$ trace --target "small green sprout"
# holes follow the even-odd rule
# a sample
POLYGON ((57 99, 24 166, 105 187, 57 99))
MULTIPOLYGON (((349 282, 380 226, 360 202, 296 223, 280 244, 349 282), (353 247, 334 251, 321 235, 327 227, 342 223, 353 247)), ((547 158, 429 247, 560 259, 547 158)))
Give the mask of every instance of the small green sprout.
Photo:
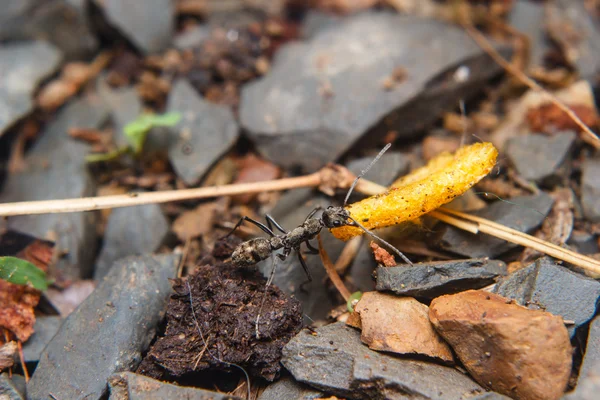
POLYGON ((152 128, 162 126, 172 127, 178 124, 181 119, 181 113, 166 113, 164 114, 142 114, 137 118, 124 126, 125 137, 128 143, 128 145, 107 153, 99 154, 91 154, 86 157, 86 161, 90 163, 115 160, 125 154, 131 154, 138 157, 142 152, 148 134, 152 128))
POLYGON ((20 285, 29 285, 38 290, 46 290, 48 287, 50 282, 47 280, 46 273, 28 261, 15 257, 9 256, 0 257, 0 279, 3 279, 8 282, 20 285))
POLYGON ((354 312, 354 307, 362 297, 362 293, 361 291, 357 291, 350 295, 347 302, 347 308, 350 313, 354 312))

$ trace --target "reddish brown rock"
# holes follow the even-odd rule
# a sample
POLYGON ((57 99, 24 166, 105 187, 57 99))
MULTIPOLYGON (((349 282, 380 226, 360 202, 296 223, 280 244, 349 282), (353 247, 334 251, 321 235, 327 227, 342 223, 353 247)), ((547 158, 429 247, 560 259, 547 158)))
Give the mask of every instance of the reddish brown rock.
POLYGON ((355 307, 355 314, 360 315, 361 340, 373 350, 384 351, 402 354, 417 354, 439 359, 447 363, 453 363, 453 357, 451 349, 435 331, 428 318, 428 307, 411 297, 402 297, 376 292, 366 292, 355 307))
POLYGON ((531 310, 512 303, 504 297, 482 291, 471 290, 453 295, 442 296, 433 300, 429 312, 429 317, 438 332, 452 347, 463 364, 477 382, 494 390, 520 400, 550 400, 560 398, 565 390, 571 370, 572 358, 572 350, 567 330, 564 325, 562 318, 543 311, 531 310))

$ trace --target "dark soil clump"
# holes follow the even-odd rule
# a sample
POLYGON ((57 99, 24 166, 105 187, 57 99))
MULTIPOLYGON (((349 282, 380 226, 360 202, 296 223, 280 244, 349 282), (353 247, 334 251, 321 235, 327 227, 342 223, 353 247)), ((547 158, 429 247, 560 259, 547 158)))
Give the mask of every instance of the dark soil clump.
MULTIPOLYGON (((190 375, 210 368, 229 369, 233 363, 246 369, 249 374, 272 381, 277 377, 281 368, 280 363, 282 347, 301 330, 302 324, 301 305, 297 300, 286 295, 274 286, 270 286, 260 314, 260 339, 256 338, 256 321, 265 292, 266 279, 257 270, 243 270, 228 263, 215 262, 201 266, 185 279, 177 279, 172 282, 175 293, 171 296, 167 311, 167 325, 165 335, 158 338, 139 368, 137 372, 159 379, 173 379, 190 375), (189 306, 193 303, 193 312, 189 306)), ((232 247, 222 244, 215 245, 219 258, 223 257, 223 250, 232 247)))

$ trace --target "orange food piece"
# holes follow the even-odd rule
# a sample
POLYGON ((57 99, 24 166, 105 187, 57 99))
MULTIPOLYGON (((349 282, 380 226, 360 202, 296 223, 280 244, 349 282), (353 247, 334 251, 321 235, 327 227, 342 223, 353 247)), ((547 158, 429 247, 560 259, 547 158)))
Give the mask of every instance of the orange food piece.
MULTIPOLYGON (((477 143, 472 145, 460 148, 455 154, 443 153, 431 160, 428 164, 397 180, 387 192, 373 196, 356 203, 346 206, 351 216, 369 230, 391 226, 416 219, 438 208, 464 193, 489 173, 495 165, 498 151, 491 143, 477 143)), ((337 238, 345 241, 364 232, 360 228, 348 227, 330 229, 333 235, 337 238)))

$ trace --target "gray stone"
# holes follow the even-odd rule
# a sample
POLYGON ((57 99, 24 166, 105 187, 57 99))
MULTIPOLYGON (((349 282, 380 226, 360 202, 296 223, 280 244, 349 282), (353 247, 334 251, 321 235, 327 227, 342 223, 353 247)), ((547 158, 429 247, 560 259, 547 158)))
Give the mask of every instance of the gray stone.
POLYGON ((401 139, 411 137, 437 119, 444 110, 455 107, 459 99, 464 99, 481 89, 482 83, 499 72, 499 68, 462 30, 439 21, 387 13, 370 12, 348 17, 342 23, 320 31, 309 41, 285 44, 278 52, 267 75, 244 86, 241 93, 240 122, 265 158, 285 167, 300 166, 305 170, 313 171, 338 158, 368 132, 368 141, 376 141, 393 129, 401 139), (391 90, 384 90, 383 83, 398 67, 406 69, 406 79, 391 90), (466 80, 455 79, 452 72, 459 67, 470 72, 466 80))
MULTIPOLYGON (((519 231, 529 233, 538 228, 552 208, 553 200, 548 194, 541 192, 536 195, 511 198, 509 202, 497 201, 484 209, 475 212, 472 214, 488 219, 519 231)), ((476 235, 451 227, 444 227, 438 236, 433 238, 435 244, 445 250, 471 258, 496 257, 518 246, 518 245, 487 235, 480 233, 476 235)))
POLYGON ((594 159, 589 159, 584 162, 582 167, 581 190, 581 201, 585 217, 592 222, 600 222, 600 160, 594 159))
POLYGON ((542 309, 553 314, 561 316, 566 320, 574 321, 574 325, 567 326, 572 338, 576 328, 584 324, 594 316, 598 299, 600 295, 600 282, 571 271, 557 264, 550 257, 543 257, 526 267, 513 273, 507 277, 499 281, 493 291, 498 294, 515 300, 520 304, 533 309, 542 309))
POLYGON ((545 33, 545 17, 544 4, 536 1, 528 0, 518 0, 513 2, 508 21, 510 25, 528 37, 529 41, 529 67, 538 67, 543 66, 544 57, 550 48, 550 44, 545 33))
POLYGON ((394 357, 371 350, 360 341, 360 332, 339 322, 316 329, 316 335, 304 329, 284 347, 282 363, 298 381, 307 383, 316 388, 344 397, 354 399, 371 399, 375 398, 398 399, 414 398, 451 400, 470 397, 485 390, 464 374, 452 368, 431 363, 394 357))
POLYGON ((582 254, 592 254, 600 252, 596 235, 592 234, 588 232, 577 230, 573 230, 567 242, 568 245, 575 247, 576 251, 582 254))
POLYGON ((502 394, 495 392, 487 392, 487 393, 479 395, 472 397, 469 398, 469 400, 511 400, 511 398, 502 394))
POLYGON ((506 155, 515 167, 519 175, 525 179, 534 181, 540 183, 551 181, 557 181, 558 175, 565 175, 559 173, 559 170, 565 169, 565 162, 576 138, 576 134, 571 131, 566 132, 561 132, 551 136, 542 134, 531 134, 514 137, 507 142, 506 155))
POLYGON ((23 345, 23 354, 25 362, 38 362, 42 352, 46 346, 58 331, 64 320, 58 316, 37 316, 34 326, 34 334, 23 345))
POLYGON ((497 278, 507 274, 506 264, 500 260, 476 259, 419 263, 409 267, 405 266, 393 267, 377 267, 377 291, 391 291, 398 295, 432 299, 442 295, 451 294, 470 289, 479 289, 494 283, 497 278))
POLYGON ((56 71, 60 64, 62 56, 54 46, 42 41, 32 41, 13 44, 7 44, 0 46, 0 94, 0 136, 17 121, 32 111, 33 107, 32 97, 40 81, 47 77, 56 71))
POLYGON ((0 40, 5 40, 19 34, 23 21, 28 10, 32 8, 36 0, 3 0, 2 7, 0 10, 0 40))
POLYGON ((567 394, 560 399, 565 400, 597 400, 600 389, 600 362, 598 362, 591 366, 584 377, 580 372, 577 386, 574 391, 567 394))
POLYGON ((594 81, 600 68, 600 33, 596 19, 588 10, 584 0, 557 0, 546 4, 546 26, 551 37, 562 47, 567 60, 573 63, 577 70, 579 77, 583 79, 594 81))
POLYGON ((142 105, 137 90, 133 87, 113 88, 108 85, 104 77, 98 79, 97 88, 98 93, 111 113, 111 118, 114 125, 114 132, 113 139, 118 147, 126 146, 128 143, 125 136, 124 129, 125 125, 135 120, 142 112, 142 105))
POLYGON ((211 103, 203 99, 185 79, 179 79, 173 86, 168 101, 167 112, 178 112, 182 114, 182 119, 177 126, 172 129, 176 133, 169 148, 169 158, 177 174, 188 186, 196 185, 212 164, 218 160, 236 142, 238 135, 238 127, 232 112, 229 108, 211 103))
MULTIPOLYGON (((13 174, 9 176, 0 195, 0 202, 31 201, 86 197, 95 195, 95 184, 88 171, 85 158, 90 146, 79 140, 72 139, 68 135, 69 129, 74 127, 99 128, 106 119, 107 113, 98 97, 90 96, 74 101, 61 110, 54 121, 48 124, 25 159, 27 167, 23 172, 13 174)), ((96 246, 96 213, 75 213, 11 216, 7 222, 10 228, 41 238, 52 237, 60 253, 66 254, 58 260, 56 267, 58 280, 66 279, 77 280, 91 275, 96 246)))
POLYGON ((236 400, 240 399, 239 397, 192 387, 183 387, 163 382, 141 375, 130 372, 122 372, 111 376, 108 381, 110 388, 110 395, 109 400, 152 400, 175 399, 198 400, 236 400))
POLYGON ((309 39, 315 36, 320 32, 324 30, 335 26, 344 21, 344 16, 328 13, 312 9, 314 10, 309 10, 305 17, 304 17, 301 29, 301 36, 305 39, 309 39))
MULTIPOLYGON (((293 296, 302 303, 302 310, 308 318, 304 321, 310 324, 310 320, 324 319, 335 304, 325 283, 327 276, 318 255, 307 254, 305 260, 313 278, 312 282, 307 282, 307 277, 294 251, 286 260, 282 261, 275 257, 276 269, 273 283, 279 287, 282 291, 293 296)), ((322 195, 316 195, 312 189, 300 189, 298 190, 290 191, 283 195, 271 214, 283 228, 289 231, 302 223, 310 212, 318 206, 325 207, 331 204, 330 199, 322 195)), ((321 233, 324 248, 335 263, 345 243, 335 238, 325 228, 321 233)), ((258 265, 265 276, 269 276, 273 267, 273 259, 268 259, 258 265)), ((317 242, 313 241, 312 245, 317 246, 317 242)), ((321 216, 319 211, 315 217, 321 216)))
POLYGON ((304 384, 296 382, 293 378, 289 377, 280 380, 268 386, 257 399, 260 400, 279 400, 283 399, 290 400, 301 400, 320 399, 326 397, 322 392, 315 390, 304 384))
POLYGON ((170 0, 146 0, 142 2, 135 0, 94 0, 102 8, 109 23, 126 37, 138 49, 145 53, 158 53, 165 50, 170 46, 175 26, 174 3, 170 0))
POLYGON ((595 375, 600 377, 600 317, 596 317, 590 324, 587 342, 583 362, 579 371, 578 386, 591 376, 595 375))
POLYGON ((0 400, 24 400, 24 377, 17 375, 13 374, 12 378, 6 373, 2 373, 0 376, 0 400), (20 380, 22 382, 17 382, 20 380))
POLYGON ((100 280, 107 274, 114 262, 127 256, 151 253, 159 249, 170 230, 170 224, 157 203, 137 206, 113 209, 109 217, 104 236, 104 243, 97 260, 93 279, 100 280))
POLYGON ((201 46, 201 44, 211 36, 210 27, 203 25, 197 25, 192 28, 185 31, 177 35, 174 39, 174 47, 180 50, 183 50, 197 48, 201 46))
POLYGON ((134 369, 141 360, 141 353, 146 350, 154 336, 156 326, 162 318, 171 290, 170 280, 176 276, 180 256, 176 255, 129 257, 118 262, 90 296, 67 318, 56 335, 45 349, 27 388, 29 399, 47 399, 51 392, 57 399, 73 399, 77 398, 98 399, 107 393, 107 379, 114 373, 134 369))

